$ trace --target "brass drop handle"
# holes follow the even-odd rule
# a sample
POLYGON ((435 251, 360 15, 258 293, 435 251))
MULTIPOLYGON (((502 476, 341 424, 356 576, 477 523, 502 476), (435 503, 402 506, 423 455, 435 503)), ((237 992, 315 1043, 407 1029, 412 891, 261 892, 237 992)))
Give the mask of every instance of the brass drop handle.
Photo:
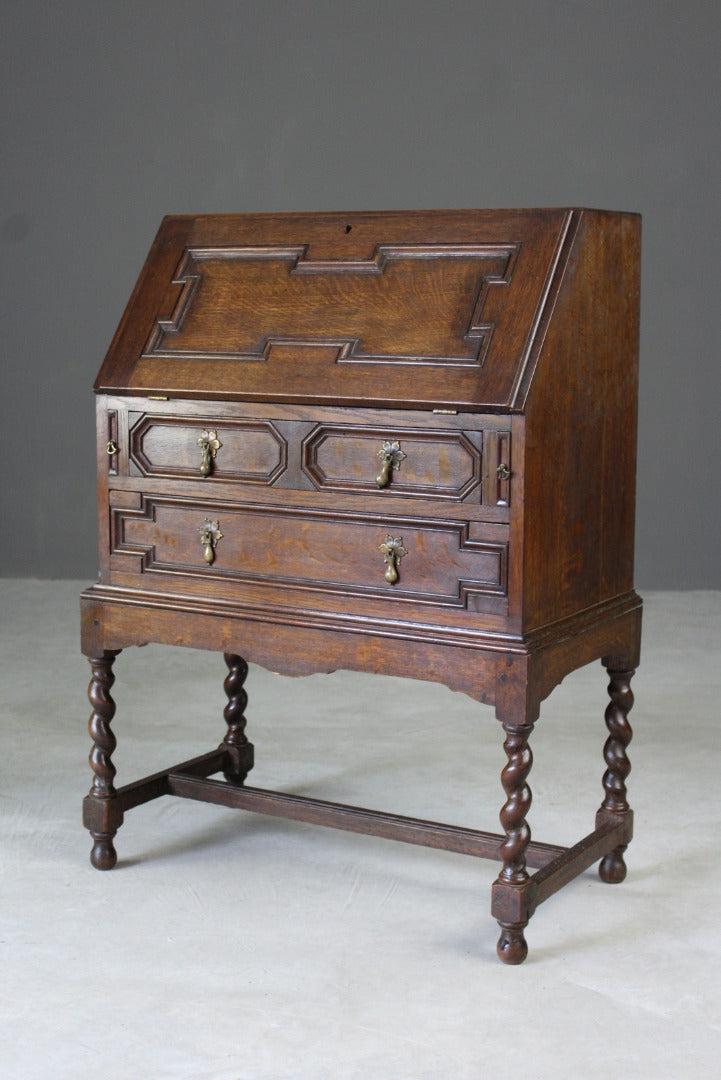
POLYGON ((209 565, 213 563, 215 556, 215 547, 223 535, 219 528, 219 522, 210 520, 206 518, 205 522, 198 530, 203 548, 203 556, 205 560, 209 565))
POLYGON ((379 546, 379 550, 384 553, 384 562, 387 566, 384 575, 386 581, 391 585, 395 585, 399 577, 399 572, 398 565, 400 561, 408 552, 404 547, 402 541, 402 537, 395 538, 387 534, 385 541, 379 546))
POLYGON ((381 488, 388 486, 393 471, 399 469, 402 461, 406 458, 406 454, 400 448, 400 443, 397 441, 391 442, 386 440, 377 455, 381 460, 382 464, 380 473, 376 477, 376 483, 381 488))
POLYGON ((511 476, 511 472, 506 463, 500 463, 497 468, 497 476, 500 481, 504 482, 508 480, 511 476))
POLYGON ((388 485, 392 465, 392 458, 388 455, 384 457, 381 472, 377 475, 376 480, 377 485, 382 488, 388 485))
POLYGON ((111 457, 119 453, 119 449, 115 441, 112 439, 107 442, 106 448, 106 454, 111 457))
POLYGON ((201 457, 200 472, 203 477, 209 476, 212 468, 212 461, 216 456, 218 450, 222 445, 217 437, 217 432, 214 430, 203 430, 197 441, 197 445, 201 448, 201 457))

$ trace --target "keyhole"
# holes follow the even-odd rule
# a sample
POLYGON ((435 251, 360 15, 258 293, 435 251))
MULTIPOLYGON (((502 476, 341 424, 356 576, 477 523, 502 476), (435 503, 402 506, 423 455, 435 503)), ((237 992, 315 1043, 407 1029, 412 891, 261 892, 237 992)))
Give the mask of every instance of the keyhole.
POLYGON ((351 232, 352 228, 353 227, 349 224, 346 224, 345 229, 345 233, 347 234, 351 232))

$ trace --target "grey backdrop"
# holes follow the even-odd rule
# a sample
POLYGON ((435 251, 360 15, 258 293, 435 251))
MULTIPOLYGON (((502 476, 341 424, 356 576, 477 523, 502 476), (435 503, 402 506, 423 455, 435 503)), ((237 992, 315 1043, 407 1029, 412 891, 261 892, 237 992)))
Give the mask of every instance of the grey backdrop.
POLYGON ((638 487, 637 578, 641 588, 720 588, 719 294, 721 5, 710 0, 674 2, 443 2, 225 3, 208 1, 0 3, 0 63, 2 123, 0 442, 2 449, 0 574, 95 578, 94 442, 91 385, 161 217, 167 212, 572 205, 637 210, 644 214, 643 317, 638 487))

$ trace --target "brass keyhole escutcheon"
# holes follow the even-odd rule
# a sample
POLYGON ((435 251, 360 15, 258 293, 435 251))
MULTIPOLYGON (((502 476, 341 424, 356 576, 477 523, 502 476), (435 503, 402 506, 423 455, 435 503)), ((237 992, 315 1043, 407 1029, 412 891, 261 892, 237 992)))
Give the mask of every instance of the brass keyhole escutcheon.
POLYGON ((215 558, 215 548, 217 544, 223 537, 223 535, 219 528, 219 524, 218 520, 212 521, 206 518, 205 522, 198 530, 203 548, 203 555, 204 559, 209 565, 213 563, 215 558))
POLYGON ((391 585, 395 585, 399 578, 399 562, 408 553, 403 544, 402 537, 395 538, 387 534, 385 541, 379 546, 379 550, 384 554, 384 561, 386 565, 386 569, 384 575, 386 581, 391 585))
POLYGON ((215 458, 218 450, 222 445, 217 437, 217 432, 214 430, 203 430, 197 441, 197 445, 201 448, 201 457, 200 472, 203 477, 208 477, 211 473, 213 459, 215 458))
POLYGON ((376 483, 381 488, 388 486, 393 471, 399 469, 402 461, 406 458, 406 454, 401 450, 399 441, 385 441, 383 445, 377 454, 382 463, 380 472, 376 477, 376 483))

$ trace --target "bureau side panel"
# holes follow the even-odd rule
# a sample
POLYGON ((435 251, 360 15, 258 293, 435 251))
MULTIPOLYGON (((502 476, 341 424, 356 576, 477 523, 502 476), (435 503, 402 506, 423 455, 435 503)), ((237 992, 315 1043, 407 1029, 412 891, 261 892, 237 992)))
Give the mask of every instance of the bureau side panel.
POLYGON ((531 630, 632 590, 633 580, 640 277, 640 219, 637 215, 584 212, 580 220, 553 314, 525 405, 524 522, 524 629, 531 630))

